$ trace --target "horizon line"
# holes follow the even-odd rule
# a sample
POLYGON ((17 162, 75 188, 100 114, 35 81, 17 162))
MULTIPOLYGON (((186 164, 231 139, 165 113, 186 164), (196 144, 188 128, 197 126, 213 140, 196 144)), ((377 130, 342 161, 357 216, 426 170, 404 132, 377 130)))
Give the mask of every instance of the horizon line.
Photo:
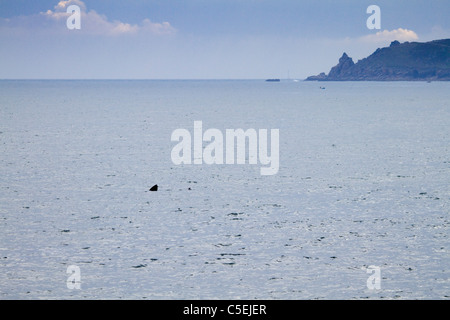
POLYGON ((271 79, 276 79, 293 81, 294 80, 304 80, 307 78, 0 78, 0 81, 251 81, 255 81, 271 79))

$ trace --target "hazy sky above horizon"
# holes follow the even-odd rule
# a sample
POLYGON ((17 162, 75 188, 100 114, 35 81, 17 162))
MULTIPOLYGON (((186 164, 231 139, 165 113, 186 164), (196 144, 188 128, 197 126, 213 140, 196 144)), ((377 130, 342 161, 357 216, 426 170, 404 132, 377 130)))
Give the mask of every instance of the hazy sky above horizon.
POLYGON ((0 0, 0 79, 223 79, 292 78, 302 79, 310 75, 328 71, 338 60, 344 51, 356 61, 365 57, 380 47, 388 46, 392 40, 421 42, 450 37, 450 4, 448 0, 411 1, 401 0, 344 0, 340 1, 324 0, 135 0, 124 1, 110 0, 71 0, 67 1, 51 0, 0 0), (66 8, 73 3, 81 8, 81 30, 69 30, 66 25, 67 17, 66 8), (381 30, 369 30, 365 24, 370 15, 365 10, 373 3, 381 8, 381 30))

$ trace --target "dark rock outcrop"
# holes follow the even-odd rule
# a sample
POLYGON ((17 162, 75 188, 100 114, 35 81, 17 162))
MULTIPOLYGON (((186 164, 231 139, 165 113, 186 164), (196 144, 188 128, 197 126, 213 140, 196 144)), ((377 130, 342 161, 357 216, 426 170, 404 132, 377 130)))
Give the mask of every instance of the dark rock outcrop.
POLYGON ((353 60, 344 52, 342 56, 339 60, 339 63, 331 69, 328 75, 328 77, 333 78, 337 78, 341 76, 346 74, 346 73, 354 64, 353 60))
POLYGON ((409 42, 401 43, 397 41, 393 41, 389 47, 379 48, 370 56, 361 60, 356 63, 345 53, 341 57, 338 64, 330 70, 329 74, 322 73, 316 76, 309 77, 305 80, 310 81, 316 80, 319 81, 450 81, 450 39, 446 39, 422 43, 414 42, 409 42))

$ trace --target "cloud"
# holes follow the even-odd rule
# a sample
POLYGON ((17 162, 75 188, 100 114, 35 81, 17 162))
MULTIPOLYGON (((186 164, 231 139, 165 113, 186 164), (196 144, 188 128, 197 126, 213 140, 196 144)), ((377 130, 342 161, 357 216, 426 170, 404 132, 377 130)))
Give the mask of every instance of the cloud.
POLYGON ((140 30, 141 30, 157 34, 171 34, 176 32, 176 29, 171 26, 169 22, 156 23, 152 22, 148 19, 144 19, 140 27, 139 26, 140 30))
POLYGON ((82 11, 86 11, 86 6, 83 1, 79 0, 62 0, 64 1, 59 1, 59 3, 54 7, 55 11, 63 11, 65 12, 68 6, 73 5, 78 5, 82 11))
POLYGON ((379 31, 374 34, 367 35, 358 39, 364 42, 376 43, 381 42, 385 42, 397 40, 401 42, 410 41, 415 41, 419 39, 418 35, 414 31, 402 28, 398 28, 390 31, 388 30, 379 31))
POLYGON ((92 35, 114 36, 140 33, 158 35, 167 35, 176 33, 176 29, 168 22, 156 23, 147 18, 143 20, 140 24, 131 24, 117 20, 111 21, 104 15, 98 13, 94 10, 88 10, 83 1, 79 0, 66 0, 64 1, 59 1, 57 5, 51 10, 37 14, 26 16, 20 16, 7 19, 0 19, 0 31, 11 35, 26 34, 30 32, 35 33, 44 32, 48 34, 62 33, 67 32, 66 21, 72 14, 67 12, 67 8, 71 5, 76 5, 80 7, 81 30, 76 30, 77 33, 92 35))

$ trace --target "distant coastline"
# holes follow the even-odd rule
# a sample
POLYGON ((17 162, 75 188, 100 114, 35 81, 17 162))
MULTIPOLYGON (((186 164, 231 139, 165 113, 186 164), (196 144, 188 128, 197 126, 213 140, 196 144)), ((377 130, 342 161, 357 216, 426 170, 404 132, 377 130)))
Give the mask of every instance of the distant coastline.
POLYGON ((338 64, 332 68, 327 75, 323 72, 318 75, 308 77, 305 81, 450 81, 450 39, 443 39, 423 43, 415 42, 409 42, 401 43, 398 41, 393 41, 389 47, 379 48, 370 56, 361 60, 356 63, 344 52, 340 59, 338 64))

